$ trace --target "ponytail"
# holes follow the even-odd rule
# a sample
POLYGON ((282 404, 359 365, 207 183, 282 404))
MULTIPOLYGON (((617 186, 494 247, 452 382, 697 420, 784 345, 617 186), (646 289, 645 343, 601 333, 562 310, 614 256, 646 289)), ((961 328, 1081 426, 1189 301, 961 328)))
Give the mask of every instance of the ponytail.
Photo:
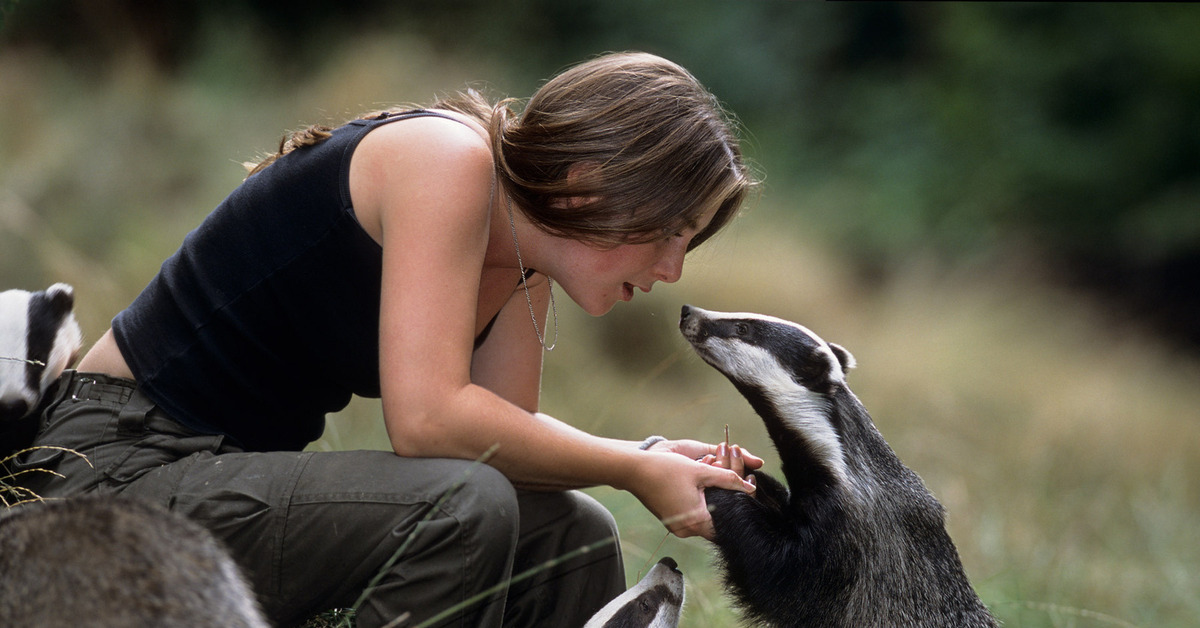
POLYGON ((242 163, 248 171, 247 178, 261 171, 273 163, 280 157, 298 148, 318 144, 331 136, 332 127, 317 124, 298 131, 293 132, 281 138, 278 151, 274 154, 267 157, 257 164, 250 162, 242 163))

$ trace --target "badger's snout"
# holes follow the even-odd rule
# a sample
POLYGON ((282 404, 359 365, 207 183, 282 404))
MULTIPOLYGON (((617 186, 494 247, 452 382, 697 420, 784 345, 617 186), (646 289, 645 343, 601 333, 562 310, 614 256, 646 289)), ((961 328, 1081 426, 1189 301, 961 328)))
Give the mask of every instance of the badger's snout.
POLYGON ((665 566, 668 570, 677 574, 682 575, 682 573, 679 569, 677 562, 672 558, 668 556, 660 559, 659 563, 665 566))
POLYGON ((21 419, 29 412, 29 403, 22 398, 0 400, 0 424, 7 421, 21 419))
POLYGON ((680 325, 680 329, 686 332, 689 322, 691 318, 692 310, 691 306, 685 304, 682 306, 679 325, 680 325))
POLYGON ((681 309, 681 313, 679 325, 681 331, 685 338, 694 344, 704 339, 704 333, 701 323, 707 313, 705 310, 687 305, 683 305, 681 309))

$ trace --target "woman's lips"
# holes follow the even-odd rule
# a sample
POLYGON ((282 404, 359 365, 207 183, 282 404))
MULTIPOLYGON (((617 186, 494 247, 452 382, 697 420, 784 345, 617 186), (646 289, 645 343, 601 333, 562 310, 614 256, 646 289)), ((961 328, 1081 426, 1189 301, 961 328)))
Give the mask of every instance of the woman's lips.
POLYGON ((624 283, 622 287, 622 299, 627 302, 631 301, 634 295, 634 286, 629 283, 624 283))

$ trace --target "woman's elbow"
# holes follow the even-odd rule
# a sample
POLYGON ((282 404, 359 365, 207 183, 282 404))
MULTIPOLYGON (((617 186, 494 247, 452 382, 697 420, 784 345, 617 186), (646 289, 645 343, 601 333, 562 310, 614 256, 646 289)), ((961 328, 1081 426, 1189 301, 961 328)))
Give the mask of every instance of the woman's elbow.
POLYGON ((384 418, 392 450, 399 456, 425 458, 449 458, 472 459, 482 453, 476 450, 476 435, 478 431, 469 428, 470 422, 464 423, 461 409, 445 406, 418 409, 409 408, 389 413, 385 406, 384 418))
POLYGON ((408 457, 444 457, 443 449, 445 437, 438 428, 439 422, 431 413, 415 411, 410 409, 394 409, 390 412, 385 408, 384 417, 386 428, 393 451, 399 456, 408 457))

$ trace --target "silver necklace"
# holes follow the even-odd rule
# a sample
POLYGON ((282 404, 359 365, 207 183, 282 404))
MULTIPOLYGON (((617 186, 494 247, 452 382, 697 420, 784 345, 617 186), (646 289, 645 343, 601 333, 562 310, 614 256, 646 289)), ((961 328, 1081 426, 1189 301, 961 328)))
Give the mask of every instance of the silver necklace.
POLYGON ((545 351, 551 351, 556 347, 559 331, 557 314, 553 291, 553 284, 551 278, 547 275, 548 288, 550 292, 550 302, 554 324, 554 339, 548 347, 545 343, 545 338, 540 329, 536 319, 529 290, 527 286, 527 275, 518 243, 511 198, 506 192, 507 211, 515 249, 521 274, 521 281, 526 297, 530 315, 535 331, 535 335, 545 351))

